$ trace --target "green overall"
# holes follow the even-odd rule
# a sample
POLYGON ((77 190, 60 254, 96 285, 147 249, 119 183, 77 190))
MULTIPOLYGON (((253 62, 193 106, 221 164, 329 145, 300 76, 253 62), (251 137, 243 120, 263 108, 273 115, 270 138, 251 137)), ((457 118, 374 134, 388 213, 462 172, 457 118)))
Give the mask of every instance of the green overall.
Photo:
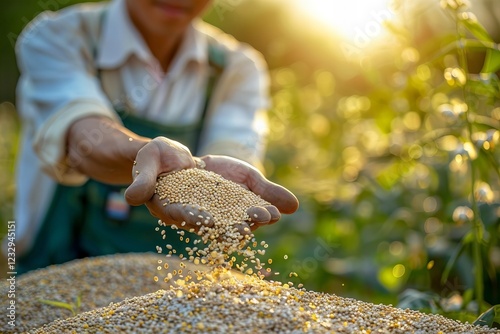
MULTIPOLYGON (((178 236, 173 230, 167 229, 166 240, 155 229, 158 225, 158 219, 152 216, 144 205, 136 207, 130 207, 124 202, 123 193, 126 187, 108 185, 94 180, 90 180, 82 186, 74 187, 58 184, 52 201, 31 250, 19 258, 17 268, 20 273, 54 264, 64 263, 73 259, 117 253, 138 252, 155 252, 157 244, 160 248, 170 243, 175 249, 183 250, 187 244, 180 241, 178 236)), ((224 53, 209 44, 209 63, 212 71, 208 79, 204 108, 199 123, 186 126, 171 126, 163 125, 117 110, 125 127, 137 134, 151 138, 162 136, 181 142, 189 148, 192 152, 196 152, 200 134, 202 130, 212 90, 218 77, 222 72, 224 64, 224 53)), ((190 240, 196 240, 191 236, 190 240)))

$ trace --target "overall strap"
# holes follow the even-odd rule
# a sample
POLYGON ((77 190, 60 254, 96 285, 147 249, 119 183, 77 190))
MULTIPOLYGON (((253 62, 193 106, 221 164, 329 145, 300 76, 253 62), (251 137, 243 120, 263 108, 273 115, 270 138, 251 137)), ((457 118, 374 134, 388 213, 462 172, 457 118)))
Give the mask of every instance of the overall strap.
POLYGON ((224 52, 221 48, 214 45, 209 41, 208 46, 208 59, 210 68, 209 75, 205 92, 205 100, 203 108, 201 118, 200 116, 202 126, 200 130, 197 134, 197 138, 196 140, 197 146, 199 146, 203 127, 206 118, 207 112, 210 107, 210 102, 217 83, 224 70, 224 66, 226 65, 226 56, 224 52))

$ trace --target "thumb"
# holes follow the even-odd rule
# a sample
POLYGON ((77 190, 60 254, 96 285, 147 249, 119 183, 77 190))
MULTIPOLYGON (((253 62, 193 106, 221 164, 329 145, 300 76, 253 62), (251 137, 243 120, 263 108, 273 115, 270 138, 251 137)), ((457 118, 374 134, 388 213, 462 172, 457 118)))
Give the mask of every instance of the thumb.
POLYGON ((160 173, 160 162, 158 158, 155 158, 157 155, 155 151, 151 149, 151 145, 146 145, 138 153, 132 169, 132 177, 133 181, 129 187, 125 190, 125 200, 131 205, 137 206, 145 203, 153 197, 155 191, 157 175, 160 173))
POLYGON ((153 196, 155 192, 157 177, 160 173, 194 167, 194 161, 189 150, 182 144, 164 137, 156 137, 138 151, 132 171, 133 182, 127 189, 125 193, 125 197, 128 203, 135 206, 143 204, 150 200, 153 196))
POLYGON ((157 168, 151 169, 145 169, 142 171, 133 169, 133 174, 137 171, 139 172, 129 187, 125 190, 125 198, 127 202, 131 205, 136 206, 143 204, 150 200, 153 196, 156 188, 156 184, 157 168))

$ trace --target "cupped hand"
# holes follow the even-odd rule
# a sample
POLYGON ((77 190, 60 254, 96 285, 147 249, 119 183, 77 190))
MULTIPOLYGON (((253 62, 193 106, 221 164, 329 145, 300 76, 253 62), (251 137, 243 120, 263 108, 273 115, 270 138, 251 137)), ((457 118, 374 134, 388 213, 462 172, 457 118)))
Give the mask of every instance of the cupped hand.
MULTIPOLYGON (((201 226, 213 227, 213 220, 210 214, 193 205, 171 204, 159 199, 155 193, 156 181, 159 174, 196 167, 195 159, 184 145, 164 137, 157 137, 147 144, 138 152, 133 170, 133 182, 126 190, 125 195, 127 202, 132 205, 138 205, 145 204, 153 216, 157 217, 168 225, 175 225, 186 230, 199 230, 201 226)), ((225 156, 208 155, 201 158, 205 165, 205 169, 219 174, 253 192, 271 204, 264 207, 252 207, 247 210, 248 221, 237 224, 240 233, 247 234, 261 226, 274 223, 280 219, 282 213, 289 214, 295 212, 299 205, 296 197, 285 188, 268 180, 254 167, 247 163, 237 159, 225 156)))
POLYGON ((264 207, 253 207, 248 209, 247 213, 250 218, 248 222, 243 223, 240 230, 245 228, 248 223, 252 231, 261 226, 277 222, 281 217, 281 213, 290 214, 294 212, 298 209, 299 203, 296 197, 290 191, 283 187, 266 179, 261 172, 251 165, 241 160, 226 156, 212 155, 208 155, 201 158, 205 165, 205 169, 216 173, 240 185, 258 195, 263 199, 272 205, 264 207))

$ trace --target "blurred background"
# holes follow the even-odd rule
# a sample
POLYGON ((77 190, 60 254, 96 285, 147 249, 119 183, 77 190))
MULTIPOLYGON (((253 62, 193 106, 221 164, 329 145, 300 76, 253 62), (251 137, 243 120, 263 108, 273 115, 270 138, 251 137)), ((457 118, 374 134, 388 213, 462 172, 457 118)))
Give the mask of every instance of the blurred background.
MULTIPOLYGON (((462 0, 426 0, 404 1, 374 0, 218 0, 205 15, 204 19, 260 51, 268 62, 272 83, 273 107, 269 114, 271 128, 265 165, 268 177, 294 191, 302 202, 299 212, 270 227, 258 230, 257 238, 270 244, 266 254, 273 259, 274 280, 304 284, 305 288, 359 299, 427 310, 467 320, 490 305, 500 304, 500 217, 499 137, 500 115, 498 69, 500 65, 500 9, 493 0, 477 0, 470 4, 462 0)), ((15 88, 18 75, 14 47, 17 37, 25 25, 43 10, 57 10, 80 1, 68 0, 19 1, 4 2, 0 15, 1 23, 0 150, 0 225, 4 234, 7 220, 13 219, 14 172, 20 126, 15 109, 15 88)))

